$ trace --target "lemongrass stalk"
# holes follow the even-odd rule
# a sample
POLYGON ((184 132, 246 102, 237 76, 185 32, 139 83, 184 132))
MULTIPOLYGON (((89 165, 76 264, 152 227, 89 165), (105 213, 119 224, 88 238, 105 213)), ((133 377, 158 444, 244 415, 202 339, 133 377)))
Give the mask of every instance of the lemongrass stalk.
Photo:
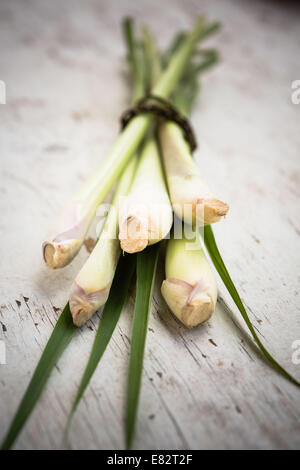
POLYGON ((133 20, 130 18, 125 18, 122 24, 123 28, 124 37, 126 45, 127 51, 127 57, 130 68, 131 77, 134 85, 133 90, 133 104, 144 95, 145 91, 145 83, 146 79, 145 62, 142 50, 134 35, 133 20))
POLYGON ((181 129, 177 124, 169 122, 163 122, 159 129, 159 137, 170 197, 174 211, 178 217, 183 219, 185 223, 192 224, 205 225, 217 222, 227 214, 229 207, 226 203, 216 198, 202 178, 199 169, 192 157, 189 146, 184 137, 181 129))
POLYGON ((92 252, 83 266, 72 285, 69 300, 70 308, 72 315, 74 324, 80 327, 105 303, 108 297, 120 254, 120 246, 118 238, 118 213, 120 200, 125 197, 129 190, 132 182, 137 160, 136 154, 130 161, 123 174, 114 196, 111 207, 100 236, 92 252))
POLYGON ((141 154, 132 186, 129 194, 122 203, 119 214, 119 236, 121 247, 125 252, 132 253, 141 251, 148 246, 158 242, 168 234, 171 228, 173 220, 172 209, 164 179, 163 171, 160 159, 158 146, 155 138, 149 137, 146 141, 141 154))
POLYGON ((194 327, 208 320, 214 311, 217 299, 217 289, 216 280, 213 272, 202 248, 201 242, 197 234, 193 240, 189 240, 184 236, 180 239, 171 238, 167 243, 165 266, 166 278, 163 282, 161 288, 162 295, 173 314, 186 326, 190 328, 194 327))
MULTIPOLYGON (((111 208, 99 240, 90 256, 73 283, 70 295, 70 307, 74 323, 79 326, 85 323, 107 300, 117 264, 120 254, 120 249, 118 237, 118 218, 119 202, 127 193, 131 185, 137 161, 137 152, 135 152, 124 172, 113 199, 111 208)), ((127 57, 130 67, 133 85, 133 103, 144 95, 145 89, 146 74, 144 70, 145 63, 141 48, 134 36, 133 22, 130 18, 126 18, 123 22, 123 29, 127 50, 127 57)))
MULTIPOLYGON (((122 249, 130 253, 141 251, 148 245, 154 244, 164 238, 171 228, 172 222, 172 211, 166 187, 157 144, 156 139, 148 137, 145 144, 133 185, 129 195, 124 202, 123 206, 119 216, 120 231, 119 235, 122 249)), ((145 59, 147 66, 147 84, 149 89, 158 80, 161 73, 161 67, 160 56, 151 33, 145 26, 142 31, 143 35, 143 46, 145 59)))
POLYGON ((161 58, 163 66, 166 67, 170 59, 183 43, 186 37, 186 32, 182 31, 179 31, 174 37, 171 43, 167 49, 162 55, 161 58))
MULTIPOLYGON (((98 206, 105 198, 133 154, 137 149, 152 119, 149 115, 140 115, 131 120, 119 136, 112 149, 97 169, 67 205, 48 239, 43 244, 43 252, 45 263, 51 268, 59 268, 68 264, 74 257, 81 247, 88 229, 92 221, 98 206)), ((171 60, 167 68, 152 91, 155 94, 164 98, 168 97, 178 82, 191 55, 199 39, 201 39, 204 26, 204 20, 201 16, 197 21, 194 27, 171 60)))
POLYGON ((161 74, 162 68, 161 57, 151 32, 145 25, 142 29, 142 40, 145 58, 147 74, 147 88, 151 89, 153 85, 157 82, 161 74))
POLYGON ((180 79, 197 43, 206 37, 207 31, 210 27, 205 27, 205 20, 203 16, 200 16, 196 22, 195 26, 191 32, 186 37, 181 45, 171 58, 170 62, 163 74, 161 76, 156 86, 152 90, 152 94, 159 96, 166 99, 174 89, 180 79))
MULTIPOLYGON (((174 211, 178 217, 183 219, 186 223, 193 224, 205 225, 217 222, 227 213, 229 206, 214 195, 202 178, 199 169, 194 161, 189 147, 179 126, 170 122, 163 122, 160 127, 159 134, 161 148, 170 196, 174 211)), ((197 75, 218 61, 218 53, 214 50, 205 50, 199 53, 204 58, 197 64, 189 64, 179 84, 172 97, 175 105, 184 114, 188 114, 197 94, 198 88, 197 79, 197 75)), ((210 34, 218 29, 218 24, 216 23, 207 28, 205 35, 210 34)))
POLYGON ((194 54, 194 59, 191 60, 187 66, 178 86, 176 88, 172 95, 172 100, 176 107, 180 110, 182 114, 187 115, 190 113, 199 91, 200 86, 198 78, 199 74, 201 74, 207 69, 216 64, 219 60, 219 52, 215 49, 201 49, 194 54))
MULTIPOLYGON (((70 299, 70 307, 74 323, 79 326, 85 323, 107 300, 117 264, 120 254, 120 249, 118 237, 118 213, 120 200, 127 194, 131 184, 137 161, 137 152, 135 152, 124 172, 121 179, 112 202, 112 206, 109 213, 101 235, 92 253, 74 281, 71 288, 70 299)), ((130 18, 126 18, 123 22, 123 29, 127 50, 127 56, 133 83, 133 103, 144 95, 146 79, 144 56, 140 45, 136 40, 134 34, 133 22, 130 18)))

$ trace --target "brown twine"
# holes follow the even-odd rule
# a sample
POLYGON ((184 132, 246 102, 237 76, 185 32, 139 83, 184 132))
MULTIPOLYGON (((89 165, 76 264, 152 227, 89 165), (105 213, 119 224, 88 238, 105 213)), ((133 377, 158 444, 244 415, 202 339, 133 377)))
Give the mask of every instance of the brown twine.
POLYGON ((174 122, 180 126, 183 131, 185 138, 189 144, 192 152, 197 148, 197 144, 194 132, 188 119, 181 114, 176 107, 171 104, 168 100, 155 95, 149 94, 138 101, 136 105, 124 111, 121 117, 121 126, 122 131, 132 119, 137 116, 144 113, 150 113, 163 118, 174 122))

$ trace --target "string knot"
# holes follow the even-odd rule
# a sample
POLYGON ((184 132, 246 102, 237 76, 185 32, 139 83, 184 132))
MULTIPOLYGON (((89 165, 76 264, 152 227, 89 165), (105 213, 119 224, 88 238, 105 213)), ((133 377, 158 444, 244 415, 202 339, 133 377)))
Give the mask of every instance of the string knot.
POLYGON ((122 131, 132 119, 140 114, 149 113, 165 119, 174 122, 180 126, 184 134, 185 139, 189 144, 192 152, 197 148, 197 144, 194 132, 188 119, 169 101, 159 96, 149 94, 142 98, 132 107, 124 111, 121 117, 121 126, 122 131))

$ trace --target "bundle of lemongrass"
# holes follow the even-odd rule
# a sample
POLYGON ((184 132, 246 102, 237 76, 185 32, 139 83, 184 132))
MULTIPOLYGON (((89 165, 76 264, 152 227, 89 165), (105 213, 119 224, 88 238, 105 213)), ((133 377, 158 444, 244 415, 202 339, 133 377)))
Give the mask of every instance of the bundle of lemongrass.
MULTIPOLYGON (((165 265, 166 277, 161 286, 161 293, 173 314, 189 329, 206 321, 214 311, 217 299, 217 288, 215 276, 203 250, 202 237, 213 263, 243 317, 257 344, 268 360, 286 377, 299 386, 299 382, 280 366, 264 347, 258 338, 220 255, 210 225, 225 217, 229 205, 212 195, 192 157, 192 150, 179 123, 143 113, 134 116, 119 136, 111 151, 88 180, 65 207, 54 229, 43 245, 44 262, 51 268, 60 268, 71 262, 81 247, 98 207, 118 180, 112 204, 97 243, 72 285, 69 300, 56 325, 39 362, 2 446, 4 450, 11 447, 41 393, 51 371, 76 330, 104 305, 101 321, 70 415, 68 424, 103 354, 117 323, 136 268, 136 297, 133 320, 126 409, 126 446, 131 447, 139 395, 147 327, 157 262, 159 242, 167 238, 165 265), (173 229, 173 212, 176 216, 173 229), (122 250, 128 254, 120 257, 122 250)), ((133 105, 150 91, 157 98, 168 98, 184 118, 189 114, 197 96, 199 75, 217 61, 218 55, 214 49, 199 49, 199 43, 218 29, 219 23, 208 24, 201 16, 190 33, 178 33, 165 54, 160 55, 149 31, 144 27, 141 38, 135 38, 132 21, 124 20, 124 33, 133 84, 133 105)))

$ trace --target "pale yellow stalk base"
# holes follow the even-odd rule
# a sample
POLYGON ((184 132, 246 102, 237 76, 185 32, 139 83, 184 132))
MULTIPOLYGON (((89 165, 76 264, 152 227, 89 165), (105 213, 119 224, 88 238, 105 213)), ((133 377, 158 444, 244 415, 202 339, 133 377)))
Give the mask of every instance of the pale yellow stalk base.
POLYGON ((199 169, 193 159, 188 145, 184 138, 182 131, 177 124, 166 122, 161 125, 159 132, 160 140, 170 197, 174 211, 178 217, 183 219, 185 223, 204 225, 211 224, 217 222, 228 213, 229 207, 226 203, 214 197, 200 175, 199 169))
POLYGON ((137 159, 136 154, 129 163, 121 178, 114 196, 111 207, 99 239, 89 257, 80 271, 72 285, 69 298, 69 302, 74 324, 81 327, 106 301, 109 295, 110 289, 115 273, 121 250, 118 238, 118 214, 120 199, 125 196, 130 188, 135 170, 137 159))
POLYGON ((173 218, 171 205, 166 187, 157 144, 154 138, 148 138, 144 146, 137 169, 130 193, 124 201, 120 209, 119 218, 119 223, 120 229, 119 236, 121 247, 125 252, 132 253, 141 251, 148 246, 158 242, 168 234, 172 225, 173 218))
POLYGON ((166 280, 163 281, 161 288, 162 294, 167 304, 175 316, 188 328, 192 328, 208 320, 212 314, 215 308, 217 297, 217 288, 214 274, 206 258, 199 239, 195 239, 193 243, 193 249, 190 249, 191 245, 186 238, 178 239, 171 238, 167 244, 166 261, 165 265, 166 271, 166 280))
POLYGON ((69 304, 70 308, 72 314, 73 322, 76 326, 80 327, 88 321, 92 316, 106 301, 108 297, 111 285, 111 282, 104 288, 98 291, 88 294, 78 285, 75 280, 71 288, 69 304))

